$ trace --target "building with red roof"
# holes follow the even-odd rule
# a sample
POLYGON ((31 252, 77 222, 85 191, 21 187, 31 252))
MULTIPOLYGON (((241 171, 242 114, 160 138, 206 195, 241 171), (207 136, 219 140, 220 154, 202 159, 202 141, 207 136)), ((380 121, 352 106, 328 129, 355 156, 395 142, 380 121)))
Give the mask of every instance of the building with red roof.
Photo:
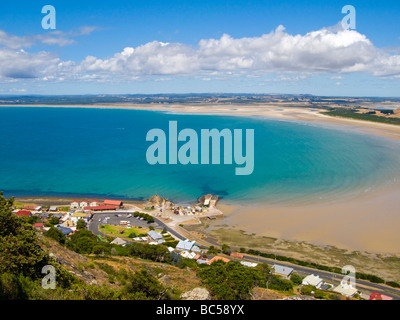
POLYGON ((103 211, 108 210, 116 210, 116 206, 108 205, 99 205, 97 206, 90 206, 84 207, 84 210, 103 211))
POLYGON ((17 216, 25 216, 30 217, 32 215, 30 211, 26 210, 21 210, 15 213, 17 216))
POLYGON ((207 262, 208 265, 209 263, 209 265, 213 263, 215 261, 221 260, 226 263, 230 261, 229 259, 222 257, 218 256, 214 256, 212 259, 207 262))
POLYGON ((115 206, 120 207, 123 205, 122 201, 116 200, 104 200, 104 205, 111 205, 115 206))
POLYGON ((382 293, 373 292, 370 296, 369 300, 393 300, 393 298, 392 297, 381 294, 382 293))

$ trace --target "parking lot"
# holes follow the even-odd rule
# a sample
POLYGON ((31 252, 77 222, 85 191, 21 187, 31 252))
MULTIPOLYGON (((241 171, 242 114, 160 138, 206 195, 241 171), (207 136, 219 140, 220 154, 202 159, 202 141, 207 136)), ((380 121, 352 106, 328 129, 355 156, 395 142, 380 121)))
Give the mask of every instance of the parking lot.
POLYGON ((129 224, 133 226, 140 226, 145 228, 149 228, 151 226, 157 229, 164 229, 157 222, 149 223, 145 220, 141 220, 133 216, 133 213, 127 212, 122 212, 115 211, 111 212, 101 212, 93 214, 92 220, 89 224, 89 230, 95 234, 105 236, 99 230, 99 224, 120 225, 120 221, 128 221, 129 224))

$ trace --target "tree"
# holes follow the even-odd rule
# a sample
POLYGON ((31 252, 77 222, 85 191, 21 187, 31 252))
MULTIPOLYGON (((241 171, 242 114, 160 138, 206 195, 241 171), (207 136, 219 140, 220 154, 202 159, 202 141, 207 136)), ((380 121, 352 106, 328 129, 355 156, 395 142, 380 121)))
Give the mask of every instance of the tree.
POLYGON ((231 254, 231 250, 229 246, 227 244, 223 244, 222 247, 222 252, 227 255, 230 255, 231 254))
POLYGON ((210 246, 207 252, 207 254, 214 255, 218 254, 219 250, 213 246, 210 246))
POLYGON ((102 254, 104 251, 104 247, 100 245, 95 245, 92 249, 92 253, 98 255, 102 254))
POLYGON ((70 241, 67 242, 67 247, 72 250, 78 253, 84 254, 88 254, 92 253, 93 247, 98 243, 99 239, 90 231, 85 229, 81 229, 70 237, 70 241))
POLYGON ((250 298, 250 291, 262 280, 260 276, 260 270, 244 266, 237 261, 229 261, 228 263, 218 260, 209 265, 199 268, 198 275, 204 284, 208 286, 212 293, 217 299, 228 300, 238 300, 250 298))
POLYGON ((293 288, 293 283, 289 280, 281 278, 278 276, 272 275, 272 276, 270 280, 269 288, 274 290, 285 291, 291 291, 293 288))
POLYGON ((55 217, 51 217, 48 221, 50 225, 55 226, 53 225, 58 225, 59 223, 59 218, 55 217))
POLYGON ((12 213, 12 208, 14 199, 5 199, 0 191, 0 274, 6 272, 31 277, 35 279, 40 276, 42 267, 49 263, 49 256, 39 245, 36 233, 32 226, 28 223, 26 219, 17 216, 12 213))
POLYGON ((302 284, 302 282, 303 278, 296 273, 292 273, 291 278, 290 276, 290 280, 296 285, 298 285, 302 284))
POLYGON ((156 278, 152 276, 145 270, 137 271, 133 276, 131 276, 128 282, 125 287, 125 293, 136 296, 140 296, 144 299, 162 300, 170 298, 168 291, 156 278))
POLYGON ((77 222, 76 226, 77 230, 80 230, 85 228, 86 226, 85 221, 83 219, 79 219, 77 222))
POLYGON ((65 236, 61 231, 54 227, 50 227, 50 229, 44 233, 45 236, 53 239, 61 244, 64 244, 66 240, 66 238, 65 236))

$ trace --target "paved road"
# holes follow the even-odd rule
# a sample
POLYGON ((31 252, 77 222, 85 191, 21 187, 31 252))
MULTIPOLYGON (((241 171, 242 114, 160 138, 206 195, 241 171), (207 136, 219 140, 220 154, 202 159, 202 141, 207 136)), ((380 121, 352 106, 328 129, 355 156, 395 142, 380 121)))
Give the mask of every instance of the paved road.
MULTIPOLYGON (((248 260, 261 263, 264 262, 268 263, 270 265, 277 264, 293 268, 295 272, 305 275, 313 274, 320 277, 322 279, 327 282, 335 284, 339 284, 342 279, 343 279, 344 275, 342 275, 330 272, 309 268, 288 263, 271 259, 261 257, 257 257, 244 254, 243 253, 243 257, 248 260)), ((364 289, 364 290, 379 292, 386 295, 391 297, 396 300, 400 300, 400 289, 393 288, 382 284, 377 284, 362 280, 356 278, 356 287, 360 290, 364 289)))
MULTIPOLYGON (((244 258, 251 261, 260 263, 264 262, 270 265, 277 264, 293 268, 295 272, 305 275, 313 274, 330 283, 339 284, 344 275, 296 265, 281 261, 276 261, 271 259, 243 254, 244 258)), ((133 217, 131 218, 127 218, 127 214, 132 214, 135 210, 131 211, 125 210, 124 211, 102 212, 96 212, 93 217, 93 221, 89 223, 88 229, 95 234, 104 236, 106 236, 99 231, 99 225, 102 224, 105 217, 110 217, 108 224, 118 224, 122 220, 128 220, 133 225, 140 225, 148 227, 148 225, 146 221, 139 220, 133 217), (121 215, 121 217, 117 217, 114 215, 121 215)), ((392 297, 393 299, 400 300, 400 289, 393 288, 382 284, 377 284, 358 279, 357 278, 356 283, 359 290, 365 290, 378 292, 392 297)), ((155 222, 150 225, 162 229, 164 228, 178 239, 184 240, 187 238, 170 227, 159 219, 154 216, 155 222)), ((206 246, 200 246, 206 249, 209 248, 206 246)))

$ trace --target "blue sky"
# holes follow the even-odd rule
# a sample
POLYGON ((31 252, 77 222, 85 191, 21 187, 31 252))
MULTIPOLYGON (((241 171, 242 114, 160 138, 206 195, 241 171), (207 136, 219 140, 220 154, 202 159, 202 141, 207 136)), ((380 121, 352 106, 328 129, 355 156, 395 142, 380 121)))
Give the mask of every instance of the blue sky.
POLYGON ((0 94, 167 93, 209 92, 290 93, 309 93, 319 95, 357 96, 400 96, 400 3, 396 1, 243 1, 239 0, 223 1, 194 0, 156 1, 33 1, 1 2, 0 7, 0 94), (341 12, 344 5, 353 5, 356 10, 356 30, 341 30, 337 27, 344 16, 341 12), (56 30, 44 30, 41 25, 43 5, 52 4, 56 10, 56 30))

